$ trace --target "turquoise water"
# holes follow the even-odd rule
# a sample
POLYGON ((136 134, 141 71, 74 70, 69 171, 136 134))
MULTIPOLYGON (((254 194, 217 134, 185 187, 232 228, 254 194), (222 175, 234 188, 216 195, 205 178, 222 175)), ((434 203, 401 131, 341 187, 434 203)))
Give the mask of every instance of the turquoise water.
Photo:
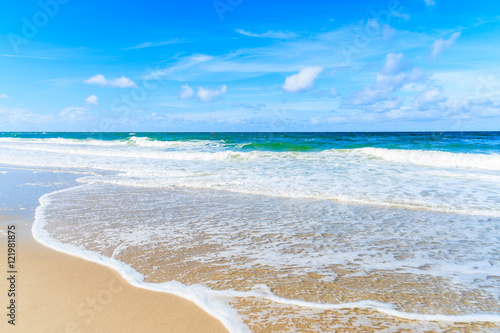
POLYGON ((54 133, 36 132, 1 132, 0 137, 9 138, 43 139, 56 138, 61 138, 77 140, 102 140, 106 141, 117 140, 127 141, 134 137, 147 138, 152 140, 165 141, 214 140, 219 140, 223 142, 221 147, 227 149, 240 149, 244 151, 318 151, 332 149, 351 149, 367 147, 394 149, 428 150, 461 153, 500 153, 500 132, 412 132, 390 133, 213 133, 213 140, 211 133, 158 133, 154 132, 130 133, 87 133, 65 132, 54 133))

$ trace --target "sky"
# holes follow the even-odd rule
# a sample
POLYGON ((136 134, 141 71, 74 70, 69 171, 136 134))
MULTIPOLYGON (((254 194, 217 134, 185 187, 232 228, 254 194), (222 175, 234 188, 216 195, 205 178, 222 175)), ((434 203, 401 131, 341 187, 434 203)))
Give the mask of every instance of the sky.
POLYGON ((240 131, 259 132, 308 131, 445 131, 500 130, 500 2, 486 0, 466 1, 458 0, 290 1, 233 0, 137 1, 20 0, 5 2, 0 17, 0 131, 73 131, 90 132, 113 131, 240 131))

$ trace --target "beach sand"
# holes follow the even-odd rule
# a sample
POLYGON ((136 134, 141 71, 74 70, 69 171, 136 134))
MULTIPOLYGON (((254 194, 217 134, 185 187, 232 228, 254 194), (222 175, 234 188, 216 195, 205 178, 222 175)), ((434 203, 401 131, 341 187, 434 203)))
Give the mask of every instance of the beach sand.
MULTIPOLYGON (((9 303, 7 296, 8 282, 4 276, 0 281, 2 312, 0 327, 1 332, 166 332, 227 332, 222 324, 191 302, 173 295, 145 290, 131 286, 114 270, 79 258, 55 251, 35 241, 31 234, 31 222, 14 217, 0 217, 0 230, 5 231, 8 225, 16 225, 17 232, 16 321, 15 327, 7 323, 8 319, 6 307, 9 303)), ((1 253, 6 254, 6 234, 0 234, 2 248, 1 253)), ((3 275, 7 275, 7 256, 4 255, 1 264, 3 275)))

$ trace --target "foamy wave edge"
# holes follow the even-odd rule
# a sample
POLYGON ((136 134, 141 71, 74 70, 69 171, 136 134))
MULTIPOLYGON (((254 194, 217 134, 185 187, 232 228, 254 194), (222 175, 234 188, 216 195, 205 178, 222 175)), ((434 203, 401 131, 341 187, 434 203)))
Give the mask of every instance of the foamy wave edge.
POLYGON ((84 139, 78 139, 56 138, 19 138, 5 137, 1 137, 0 142, 9 143, 41 144, 67 145, 78 145, 101 146, 122 146, 126 145, 127 141, 114 140, 84 139))
MULTIPOLYGON (((59 193, 71 190, 76 188, 72 187, 43 195, 39 200, 40 204, 36 209, 32 232, 34 239, 46 246, 55 250, 61 252, 114 269, 131 285, 136 287, 159 292, 163 292, 175 295, 191 301, 210 315, 221 322, 229 332, 242 333, 251 331, 241 320, 237 312, 226 303, 216 298, 233 297, 256 297, 283 304, 321 310, 360 309, 370 309, 390 316, 409 320, 428 321, 451 323, 459 322, 464 323, 491 322, 500 324, 500 314, 475 314, 459 315, 425 314, 411 313, 395 310, 392 304, 368 300, 337 304, 321 304, 284 298, 274 295, 266 285, 263 291, 253 291, 243 292, 232 290, 217 291, 201 285, 185 285, 177 281, 172 281, 161 283, 150 283, 144 282, 144 275, 138 272, 128 264, 69 244, 62 243, 52 238, 44 228, 47 223, 45 217, 44 210, 51 202, 50 196, 59 193)), ((84 184, 77 187, 88 185, 84 184)))
POLYGON ((44 194, 39 200, 40 204, 36 209, 32 232, 34 239, 46 246, 58 251, 112 268, 120 274, 130 285, 149 290, 173 294, 191 301, 218 320, 231 332, 250 332, 248 328, 240 321, 236 312, 229 306, 225 303, 209 295, 213 294, 212 290, 206 287, 199 285, 187 286, 176 281, 172 281, 158 284, 144 282, 144 275, 138 272, 130 266, 118 260, 111 258, 68 244, 62 243, 52 238, 44 228, 47 223, 45 217, 44 210, 51 202, 50 196, 54 194, 64 192, 75 188, 75 187, 44 194))
POLYGON ((433 167, 448 168, 489 170, 496 171, 500 170, 500 155, 496 154, 482 154, 460 153, 454 153, 442 151, 393 149, 366 147, 354 149, 353 151, 358 151, 364 154, 391 162, 402 163, 407 163, 417 165, 433 167))
POLYGON ((210 145, 216 146, 221 144, 222 140, 202 140, 198 139, 184 140, 157 140, 147 137, 139 137, 133 136, 128 138, 110 140, 94 139, 79 139, 57 138, 22 138, 0 137, 0 143, 14 143, 37 144, 49 144, 67 146, 81 145, 107 147, 128 146, 135 146, 155 148, 163 148, 202 147, 210 145))

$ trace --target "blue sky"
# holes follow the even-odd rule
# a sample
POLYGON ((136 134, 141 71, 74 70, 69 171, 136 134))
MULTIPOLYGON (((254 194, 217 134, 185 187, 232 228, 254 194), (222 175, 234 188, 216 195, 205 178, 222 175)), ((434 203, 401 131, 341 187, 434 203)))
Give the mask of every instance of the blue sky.
POLYGON ((387 131, 500 130, 500 3, 495 1, 396 0, 384 1, 276 1, 244 0, 108 2, 67 0, 20 1, 4 3, 0 22, 0 131, 362 131, 387 131))

